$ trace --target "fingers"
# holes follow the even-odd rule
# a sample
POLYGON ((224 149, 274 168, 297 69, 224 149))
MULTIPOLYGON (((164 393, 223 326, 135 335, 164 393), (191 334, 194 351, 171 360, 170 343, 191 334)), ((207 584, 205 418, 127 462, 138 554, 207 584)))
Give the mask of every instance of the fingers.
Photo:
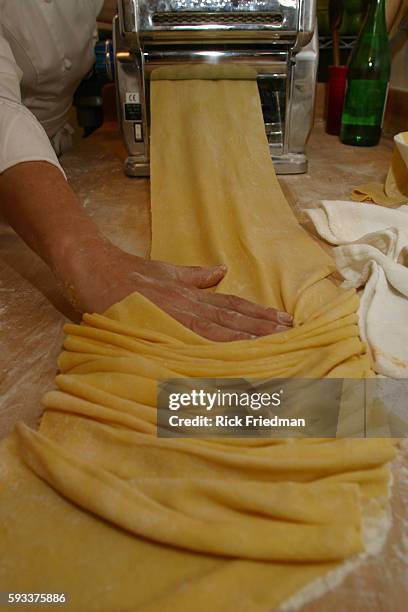
POLYGON ((200 335, 209 339, 217 341, 226 341, 248 339, 290 330, 290 326, 281 324, 276 317, 271 319, 249 316, 238 311, 209 303, 205 298, 209 295, 199 289, 190 289, 172 284, 160 284, 150 281, 140 291, 148 298, 170 315, 200 335))
POLYGON ((182 304, 182 309, 193 313, 204 320, 208 320, 227 329, 246 333, 253 337, 263 336, 284 331, 288 331, 291 327, 278 323, 277 321, 258 318, 248 316, 237 311, 231 310, 224 307, 220 307, 201 300, 201 292, 190 298, 190 305, 188 308, 186 303, 182 304))
MULTIPOLYGON (((203 301, 218 307, 235 311, 253 318, 258 318, 273 321, 283 326, 293 326, 293 316, 288 313, 259 305, 239 297, 232 295, 208 293, 199 298, 203 301)), ((212 287, 218 284, 224 277, 227 271, 226 265, 222 265, 211 267, 177 266, 160 262, 154 262, 160 266, 160 271, 165 274, 170 278, 187 285, 202 289, 212 287)))
POLYGON ((174 280, 178 281, 187 285, 199 288, 207 288, 215 286, 223 279, 227 271, 227 267, 224 265, 219 265, 211 267, 187 266, 172 266, 173 268, 174 280))
POLYGON ((203 337, 216 342, 226 342, 252 339, 256 337, 248 333, 228 328, 218 324, 208 319, 202 318, 195 313, 183 311, 171 307, 167 307, 166 310, 169 315, 194 332, 203 337))
POLYGON ((275 322, 283 326, 291 327, 293 324, 293 316, 285 312, 279 311, 273 308, 264 307, 239 297, 231 295, 208 293, 203 293, 202 300, 219 307, 238 312, 251 318, 262 319, 275 322))
POLYGON ((217 285, 224 277, 227 271, 226 265, 208 266, 188 266, 176 265, 157 260, 147 260, 128 255, 129 264, 134 268, 134 272, 151 279, 162 280, 166 282, 173 282, 198 288, 208 288, 217 285))
MULTIPOLYGON (((149 262, 154 266, 159 278, 166 278, 200 289, 209 288, 218 284, 224 277, 227 271, 226 265, 221 265, 210 267, 188 266, 177 266, 163 262, 149 262)), ((201 301, 206 302, 215 306, 238 312, 249 317, 262 319, 273 321, 282 326, 293 326, 293 317, 288 313, 259 305, 234 295, 214 294, 209 293, 200 298, 201 301)))

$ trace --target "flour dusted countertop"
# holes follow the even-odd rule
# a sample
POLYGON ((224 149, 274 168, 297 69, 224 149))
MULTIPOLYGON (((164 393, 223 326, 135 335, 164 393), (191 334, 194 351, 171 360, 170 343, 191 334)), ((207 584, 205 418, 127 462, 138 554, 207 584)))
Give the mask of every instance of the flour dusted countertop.
MULTIPOLYGON (((10 431, 17 420, 22 420, 34 427, 41 414, 40 398, 46 390, 52 387, 63 337, 62 326, 70 318, 78 318, 69 305, 60 295, 52 275, 45 266, 4 223, 0 223, 0 439, 10 431)), ((126 155, 120 138, 114 127, 106 126, 87 139, 63 158, 62 162, 71 183, 86 210, 108 237, 120 247, 138 255, 147 255, 150 243, 149 181, 145 179, 130 179, 124 176, 122 166, 126 155)), ((394 470, 393 523, 385 548, 377 557, 368 560, 355 570, 337 587, 316 600, 301 607, 302 612, 364 612, 403 611, 408 597, 408 462, 400 460, 394 470)), ((301 209, 314 207, 320 199, 348 199, 353 185, 385 179, 392 150, 392 140, 384 140, 376 148, 354 148, 341 145, 336 137, 325 135, 322 122, 318 121, 308 144, 309 174, 281 177, 281 185, 299 220, 309 230, 313 226, 301 209)))

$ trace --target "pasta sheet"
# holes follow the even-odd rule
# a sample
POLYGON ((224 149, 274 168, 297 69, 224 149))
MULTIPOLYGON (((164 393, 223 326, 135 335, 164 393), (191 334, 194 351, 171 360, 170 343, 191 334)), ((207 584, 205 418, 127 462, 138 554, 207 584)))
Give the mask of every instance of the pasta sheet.
POLYGON ((62 591, 69 593, 68 609, 84 612, 130 610, 159 611, 270 610, 306 583, 333 568, 344 559, 363 550, 362 521, 372 500, 384 500, 388 490, 388 464, 396 451, 389 440, 164 439, 156 437, 156 384, 159 379, 184 376, 215 377, 362 377, 371 375, 367 354, 358 334, 356 293, 336 288, 327 277, 333 270, 332 260, 298 224, 280 190, 269 155, 256 83, 251 80, 159 80, 152 82, 152 256, 179 264, 227 264, 229 272, 216 291, 231 293, 294 313, 296 326, 289 331, 260 339, 230 343, 215 343, 196 336, 136 292, 101 315, 86 314, 81 325, 68 325, 56 386, 44 399, 45 412, 38 433, 21 424, 0 450, 0 584, 2 590, 43 592, 62 591))

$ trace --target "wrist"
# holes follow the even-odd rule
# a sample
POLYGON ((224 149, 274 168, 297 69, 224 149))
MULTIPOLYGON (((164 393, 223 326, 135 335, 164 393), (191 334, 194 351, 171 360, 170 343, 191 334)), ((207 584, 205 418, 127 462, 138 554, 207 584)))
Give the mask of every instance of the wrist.
MULTIPOLYGON (((125 253, 104 237, 98 231, 94 233, 81 235, 72 242, 68 239, 65 244, 64 251, 54 272, 66 295, 77 310, 83 312, 97 311, 101 312, 111 304, 110 296, 117 294, 118 288, 123 282, 122 271, 126 266, 129 255, 125 253)), ((138 282, 138 263, 141 258, 132 256, 132 286, 136 289, 138 282)))
POLYGON ((82 219, 77 225, 77 229, 65 228, 59 232, 50 234, 47 249, 49 258, 48 263, 53 273, 72 303, 76 306, 80 303, 82 294, 87 287, 98 281, 99 276, 104 273, 104 262, 110 261, 113 246, 99 231, 89 218, 89 224, 82 219))

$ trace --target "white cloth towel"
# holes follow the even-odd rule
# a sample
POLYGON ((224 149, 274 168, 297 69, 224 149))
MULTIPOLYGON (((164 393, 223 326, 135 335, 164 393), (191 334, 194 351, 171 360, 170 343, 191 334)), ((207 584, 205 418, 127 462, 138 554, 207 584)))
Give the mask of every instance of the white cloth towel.
POLYGON ((361 337, 367 344, 374 370, 379 374, 396 378, 408 376, 408 204, 396 209, 345 201, 323 201, 318 208, 305 210, 320 236, 330 243, 337 246, 333 250, 336 266, 344 278, 343 287, 362 289, 359 313, 359 325, 361 337))

